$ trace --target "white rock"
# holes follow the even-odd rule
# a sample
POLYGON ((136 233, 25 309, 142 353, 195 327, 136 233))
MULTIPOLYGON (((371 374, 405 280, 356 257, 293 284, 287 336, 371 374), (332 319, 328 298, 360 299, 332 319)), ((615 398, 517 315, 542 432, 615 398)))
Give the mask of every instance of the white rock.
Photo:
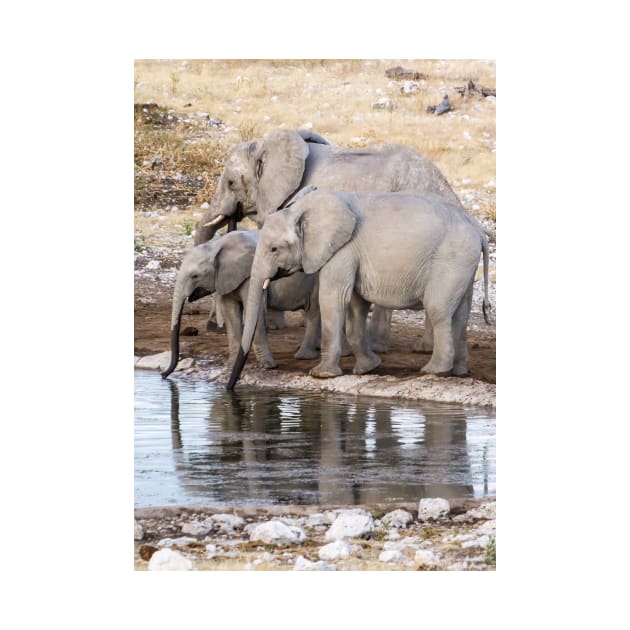
POLYGON ((393 105, 391 100, 386 97, 382 97, 372 104, 372 109, 385 109, 389 110, 393 109, 393 105))
POLYGON ((145 268, 149 270, 156 270, 160 268, 161 266, 161 262, 157 260, 152 260, 147 263, 147 264, 145 268))
POLYGON ((318 553, 320 560, 336 560, 348 558, 351 554, 352 549, 350 544, 343 540, 339 539, 320 548, 318 553))
POLYGON ((347 511, 341 511, 334 522, 325 535, 325 540, 332 541, 343 538, 355 538, 362 537, 374 532, 375 529, 372 515, 362 510, 349 510, 347 511))
POLYGON ((496 532, 496 520, 491 520, 487 521, 477 528, 476 529, 476 533, 494 535, 496 532))
POLYGON ((480 547, 484 548, 488 546, 489 542, 489 537, 487 534, 482 536, 475 539, 467 541, 462 543, 462 548, 476 547, 480 547))
POLYGON ((207 202, 203 202, 200 206, 201 209, 206 210, 210 208, 210 204, 207 202))
POLYGON ((437 563, 437 559, 435 553, 432 551, 424 549, 418 549, 415 554, 415 561, 421 566, 435 566, 437 563))
MULTIPOLYGON (((169 366, 171 354, 169 350, 158 354, 142 357, 137 361, 135 361, 134 368, 147 369, 164 370, 169 366)), ((175 371, 181 371, 189 368, 194 365, 194 358, 187 358, 179 361, 175 371)))
POLYGON ((241 517, 230 514, 216 514, 207 519, 206 518, 206 523, 209 521, 217 526, 222 533, 230 533, 235 529, 241 529, 245 524, 245 520, 241 517))
POLYGON ((385 550, 380 553, 379 557, 379 561, 388 563, 395 562, 401 562, 403 559, 402 553, 398 550, 385 550))
POLYGON ((403 81, 403 84, 400 91, 404 94, 412 94, 418 92, 420 88, 419 84, 412 81, 403 81))
POLYGON ((141 540, 144 536, 144 531, 143 526, 134 519, 134 540, 141 540))
POLYGON ((391 529, 387 535, 388 540, 393 541, 399 540, 401 537, 397 529, 391 529))
POLYGON ((313 527, 325 525, 330 524, 332 522, 328 516, 322 513, 316 513, 309 516, 305 523, 305 527, 313 527))
POLYGON ((307 122, 302 125, 302 128, 307 129, 312 129, 313 127, 313 123, 311 122, 307 122))
POLYGON ((276 102, 278 101, 278 97, 279 96, 275 95, 273 96, 272 96, 270 100, 272 101, 270 102, 276 102))
POLYGON ((190 560, 177 551, 169 549, 162 549, 155 552, 150 559, 148 569, 152 571, 177 570, 181 570, 185 571, 192 570, 193 566, 190 560))
POLYGON ((447 516, 450 511, 450 504, 446 499, 440 498, 426 498, 419 501, 418 520, 423 521, 438 520, 447 516))
POLYGON ((335 567, 328 564, 322 561, 312 562, 300 555, 296 560, 294 566, 293 571, 310 571, 325 570, 323 571, 335 570, 335 567))
POLYGON ((288 544, 300 544, 307 538, 301 528, 287 525, 278 520, 271 520, 271 521, 260 523, 250 532, 250 541, 260 541, 267 544, 283 545, 288 544))
POLYGON ((397 509, 388 513, 381 519, 384 525, 393 528, 406 528, 408 524, 412 522, 413 518, 412 514, 405 510, 401 509, 397 509))
POLYGON ((207 558, 211 559, 215 557, 217 553, 217 548, 216 544, 207 544, 205 548, 207 558))
POLYGON ((204 536, 208 534, 212 529, 212 527, 200 522, 195 521, 190 523, 183 525, 181 530, 183 534, 187 534, 191 536, 204 536))

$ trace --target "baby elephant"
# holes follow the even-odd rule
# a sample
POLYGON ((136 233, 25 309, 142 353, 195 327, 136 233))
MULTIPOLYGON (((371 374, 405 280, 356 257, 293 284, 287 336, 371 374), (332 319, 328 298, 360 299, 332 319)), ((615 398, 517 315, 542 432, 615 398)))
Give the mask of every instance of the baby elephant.
POLYGON ((433 329, 433 350, 431 359, 421 370, 426 373, 464 375, 468 373, 466 333, 476 269, 483 252, 485 297, 483 305, 484 316, 488 308, 488 248, 486 234, 478 222, 460 207, 437 196, 408 193, 352 193, 315 190, 305 194, 284 209, 268 216, 262 229, 253 265, 249 296, 245 311, 242 349, 227 387, 231 389, 238 378, 242 362, 250 346, 265 284, 278 273, 319 272, 319 302, 321 317, 321 362, 309 372, 313 377, 328 378, 342 374, 339 362, 344 319, 349 343, 356 358, 354 374, 365 374, 381 364, 380 358, 372 351, 366 335, 366 318, 370 303, 393 309, 405 309, 423 306, 433 329))
MULTIPOLYGON (((161 376, 165 379, 175 368, 179 359, 179 332, 182 313, 186 299, 191 302, 214 293, 221 297, 222 306, 229 346, 229 364, 233 365, 241 344, 243 305, 247 302, 251 269, 260 232, 243 230, 231 232, 195 247, 186 254, 177 275, 172 302, 171 337, 171 362, 161 376)), ((320 327, 317 274, 300 273, 277 279, 271 283, 267 292, 267 304, 261 304, 258 315, 256 333, 253 339, 254 351, 261 366, 268 368, 277 367, 267 341, 265 321, 265 306, 277 311, 292 311, 304 308, 305 333, 301 346, 295 354, 296 358, 311 359, 318 356, 317 348, 319 343, 320 327)))

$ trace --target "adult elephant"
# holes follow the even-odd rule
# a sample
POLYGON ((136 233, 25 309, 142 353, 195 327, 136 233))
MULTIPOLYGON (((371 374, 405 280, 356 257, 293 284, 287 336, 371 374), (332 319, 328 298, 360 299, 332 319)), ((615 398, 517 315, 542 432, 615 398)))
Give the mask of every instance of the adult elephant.
MULTIPOLYGON (((396 145, 379 145, 363 148, 345 148, 329 144, 324 138, 311 132, 287 130, 269 132, 263 139, 240 144, 233 148, 228 157, 211 205, 197 227, 195 238, 196 244, 209 240, 218 229, 228 223, 232 229, 244 216, 249 216, 261 227, 268 216, 278 210, 292 196, 307 185, 342 191, 378 191, 387 192, 408 191, 437 194, 465 211, 457 196, 439 169, 428 159, 407 147, 396 145)), ((374 348, 381 351, 387 350, 391 317, 391 310, 377 308, 373 314, 371 336, 374 348)), ((430 351, 432 344, 430 327, 422 349, 430 351)), ((400 223, 398 229, 406 229, 400 223)))
POLYGON ((242 346, 227 387, 233 389, 249 350, 265 288, 277 274, 319 273, 319 303, 322 329, 321 362, 309 372, 313 377, 328 378, 342 374, 339 364, 343 326, 345 320, 347 339, 356 358, 354 374, 365 374, 382 362, 367 342, 365 323, 370 302, 394 310, 422 305, 434 327, 434 347, 430 361, 421 369, 425 373, 463 375, 468 373, 466 331, 479 256, 483 253, 485 295, 482 309, 488 322, 488 241, 481 225, 457 206, 435 195, 419 195, 408 193, 352 193, 315 190, 305 194, 284 209, 268 217, 262 229, 253 263, 248 300, 245 312, 242 346))

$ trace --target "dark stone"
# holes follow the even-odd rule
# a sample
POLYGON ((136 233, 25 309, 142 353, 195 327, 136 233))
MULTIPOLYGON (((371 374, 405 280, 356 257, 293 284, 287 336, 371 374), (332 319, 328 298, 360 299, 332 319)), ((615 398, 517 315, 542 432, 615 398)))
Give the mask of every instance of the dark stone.
POLYGON ((197 336, 199 332, 199 331, 196 327, 190 326, 188 327, 187 327, 181 332, 181 336, 197 336))
POLYGON ((396 80, 417 80, 426 79, 428 75, 412 70, 403 68, 402 66, 397 66, 386 70, 385 74, 388 78, 396 80))
POLYGON ((154 553, 159 549, 154 546, 146 544, 142 544, 139 549, 139 554, 142 559, 146 561, 149 561, 154 553))

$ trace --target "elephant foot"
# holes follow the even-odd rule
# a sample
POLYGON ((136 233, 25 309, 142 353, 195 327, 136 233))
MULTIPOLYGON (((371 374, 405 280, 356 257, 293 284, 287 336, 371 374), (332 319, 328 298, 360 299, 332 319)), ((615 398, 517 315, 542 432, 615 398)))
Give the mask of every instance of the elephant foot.
POLYGON ((412 352, 417 353, 433 353, 433 343, 423 340, 419 340, 421 341, 416 342, 412 348, 412 352))
POLYGON ((380 340, 374 340, 370 342, 373 350, 380 353, 387 353, 388 351, 388 343, 380 340))
POLYGON ((334 366, 329 365, 322 362, 310 370, 309 375, 316 378, 331 378, 342 375, 343 373, 341 369, 338 365, 334 366))
POLYGON ((277 368, 278 364, 272 359, 258 359, 258 365, 264 369, 273 369, 277 368))
POLYGON ((439 375, 450 375, 453 367, 450 363, 443 361, 436 360, 434 355, 425 366, 420 369, 423 373, 439 375))
POLYGON ((469 372, 467 362, 455 362, 452 369, 452 375, 461 377, 468 376, 469 372))
POLYGON ((315 349, 305 348, 301 348, 294 354, 294 358, 299 359, 314 359, 318 357, 319 353, 315 349))
POLYGON ((368 356, 359 358, 356 362, 353 369, 353 374, 358 375, 364 374, 368 373, 380 365, 382 362, 381 358, 374 354, 372 356, 368 356))

